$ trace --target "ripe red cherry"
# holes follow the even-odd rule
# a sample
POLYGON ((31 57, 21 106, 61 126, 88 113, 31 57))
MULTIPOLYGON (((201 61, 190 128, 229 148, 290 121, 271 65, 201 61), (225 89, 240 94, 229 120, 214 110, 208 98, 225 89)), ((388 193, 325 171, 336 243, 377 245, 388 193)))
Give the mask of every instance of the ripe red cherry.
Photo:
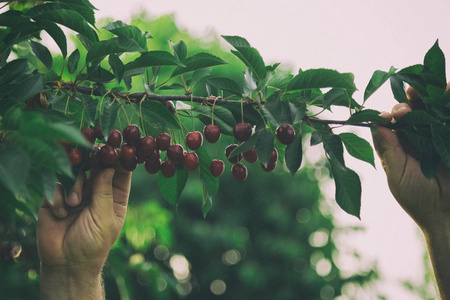
POLYGON ((92 128, 84 128, 81 132, 83 136, 84 136, 86 140, 92 144, 95 142, 96 138, 94 131, 92 128))
POLYGON ((211 174, 215 177, 219 177, 223 174, 225 166, 223 161, 215 159, 210 163, 210 170, 211 174))
POLYGON ((64 149, 64 150, 68 152, 70 149, 71 145, 72 144, 68 141, 59 140, 58 142, 64 149))
POLYGON ((138 126, 134 124, 130 124, 132 125, 129 125, 123 129, 123 138, 125 142, 131 145, 136 145, 139 140, 140 136, 140 130, 138 126))
POLYGON ((136 149, 135 147, 128 144, 124 144, 121 149, 121 151, 120 155, 123 160, 132 160, 135 158, 136 154, 136 149))
POLYGON ((258 156, 256 152, 254 146, 252 149, 243 153, 243 156, 246 161, 250 163, 254 163, 258 160, 258 156))
POLYGON ((239 145, 236 144, 232 144, 228 146, 227 146, 225 150, 225 155, 229 162, 234 164, 239 162, 242 158, 242 154, 239 154, 235 156, 231 157, 229 157, 230 153, 239 145))
POLYGON ((161 168, 161 160, 158 158, 154 157, 146 161, 144 165, 146 170, 149 174, 156 174, 161 168))
POLYGON ((156 137, 156 147, 157 149, 162 151, 166 151, 170 145, 171 141, 171 138, 169 134, 165 133, 161 134, 156 137))
POLYGON ((184 151, 183 147, 179 144, 175 144, 168 147, 167 151, 167 155, 168 159, 174 163, 174 164, 178 164, 182 162, 183 160, 184 155, 184 151))
POLYGON ((94 129, 94 133, 96 138, 99 139, 104 139, 104 136, 102 132, 102 127, 101 125, 97 125, 94 129))
POLYGON ((153 154, 153 153, 156 149, 156 144, 154 140, 151 136, 146 136, 140 138, 136 146, 136 148, 142 151, 143 155, 145 156, 149 156, 153 154))
POLYGON ((244 181, 247 177, 247 170, 246 166, 240 163, 239 163, 232 166, 231 171, 234 178, 239 181, 244 181))
POLYGON ((221 134, 221 130, 219 126, 215 125, 206 125, 203 130, 203 134, 205 138, 208 142, 213 143, 217 142, 220 138, 221 134))
POLYGON ((100 154, 101 161, 104 167, 110 167, 114 164, 115 164, 118 158, 118 155, 116 151, 112 146, 108 145, 104 145, 101 149, 100 154))
POLYGON ((126 160, 121 157, 120 156, 119 161, 123 169, 130 172, 134 171, 136 169, 138 162, 137 164, 137 159, 138 158, 134 157, 130 160, 126 160))
POLYGON ((95 145, 93 150, 88 157, 85 167, 84 166, 83 170, 86 171, 100 164, 101 163, 101 159, 100 154, 101 147, 95 145))
POLYGON ((83 157, 81 151, 75 148, 71 149, 70 149, 68 153, 68 158, 72 166, 76 166, 80 165, 83 159, 83 157))
POLYGON ((122 137, 121 132, 115 129, 112 129, 109 136, 107 140, 107 144, 112 147, 115 148, 119 148, 122 143, 122 137))
POLYGON ((278 158, 278 152, 276 148, 274 148, 271 156, 269 160, 268 164, 275 164, 277 162, 278 158))
POLYGON ((176 171, 176 168, 174 164, 169 160, 165 161, 161 164, 161 174, 166 178, 170 178, 174 176, 176 171))
POLYGON ((272 171, 276 168, 277 163, 276 162, 274 163, 269 163, 266 168, 260 161, 260 165, 263 170, 263 171, 267 172, 271 172, 272 171))
POLYGON ((293 141, 295 137, 295 131, 293 127, 289 124, 283 124, 278 127, 276 131, 276 136, 277 138, 282 144, 287 145, 291 144, 293 141))
POLYGON ((186 145, 189 149, 193 150, 197 150, 202 145, 203 141, 203 137, 201 133, 197 131, 193 131, 195 132, 189 132, 186 136, 186 145))
POLYGON ((247 123, 238 123, 234 125, 233 130, 233 134, 237 141, 242 142, 247 141, 251 136, 252 132, 252 128, 251 124, 247 123))
POLYGON ((183 160, 183 165, 187 170, 192 171, 198 168, 199 164, 199 158, 196 152, 189 152, 185 154, 183 160))

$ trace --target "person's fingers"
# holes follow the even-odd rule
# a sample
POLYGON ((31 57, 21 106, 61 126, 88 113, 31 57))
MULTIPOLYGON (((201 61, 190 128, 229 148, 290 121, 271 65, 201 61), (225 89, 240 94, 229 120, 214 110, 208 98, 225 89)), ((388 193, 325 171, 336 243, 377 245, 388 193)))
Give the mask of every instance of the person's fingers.
POLYGON ((81 171, 78 175, 77 179, 72 189, 68 195, 66 199, 66 204, 70 207, 76 207, 81 204, 83 193, 83 185, 86 179, 86 173, 81 171))
POLYGON ((114 198, 114 202, 124 206, 127 206, 130 192, 131 180, 131 172, 127 171, 120 167, 118 167, 115 172, 113 179, 114 198))
POLYGON ((399 103, 395 105, 394 106, 391 111, 392 117, 396 120, 398 120, 406 114, 412 110, 410 106, 406 103, 399 103))
POLYGON ((110 218, 113 207, 113 178, 115 173, 115 169, 109 168, 103 170, 99 172, 93 183, 92 190, 91 206, 95 214, 100 217, 105 215, 110 218))
POLYGON ((65 197, 66 199, 65 191, 63 187, 60 183, 56 183, 55 186, 55 192, 54 196, 53 203, 50 203, 50 201, 44 197, 43 201, 41 205, 41 208, 50 210, 55 217, 60 218, 64 218, 67 216, 68 212, 65 203, 65 197))
POLYGON ((385 119, 385 120, 378 122, 379 125, 386 125, 390 123, 391 123, 391 122, 393 118, 392 114, 388 112, 382 112, 378 115, 381 117, 385 119))

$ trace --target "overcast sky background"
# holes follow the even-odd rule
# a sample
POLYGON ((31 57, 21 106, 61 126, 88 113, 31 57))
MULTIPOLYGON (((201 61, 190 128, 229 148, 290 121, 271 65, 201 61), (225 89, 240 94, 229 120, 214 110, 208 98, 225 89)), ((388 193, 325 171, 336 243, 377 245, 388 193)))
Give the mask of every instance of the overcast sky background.
MULTIPOLYGON (((261 54, 267 63, 279 62, 291 66, 293 70, 324 67, 354 73, 359 90, 354 98, 361 103, 363 92, 373 72, 378 69, 386 71, 392 66, 399 68, 422 62, 426 52, 438 38, 441 49, 449 56, 450 52, 450 0, 409 1, 387 0, 370 1, 352 0, 269 1, 265 0, 232 0, 228 1, 202 0, 175 0, 152 1, 130 0, 125 1, 111 0, 90 0, 98 9, 97 18, 108 17, 129 21, 132 15, 145 10, 153 16, 171 13, 180 27, 197 36, 203 36, 212 30, 220 35, 237 35, 245 37, 261 54)), ((365 226, 365 232, 353 235, 346 242, 352 247, 357 249, 369 260, 378 260, 379 270, 384 280, 379 289, 391 299, 421 299, 401 288, 400 281, 406 279, 421 280, 423 244, 421 235, 409 217, 403 212, 389 192, 384 173, 377 159, 377 170, 362 162, 347 157, 347 164, 361 176, 363 191, 361 221, 339 211, 335 213, 341 225, 365 226)), ((389 110, 396 103, 391 94, 388 83, 367 102, 368 107, 383 111, 389 110)), ((333 198, 334 185, 327 185, 323 193, 333 198)), ((369 130, 357 130, 357 134, 371 141, 369 130)))

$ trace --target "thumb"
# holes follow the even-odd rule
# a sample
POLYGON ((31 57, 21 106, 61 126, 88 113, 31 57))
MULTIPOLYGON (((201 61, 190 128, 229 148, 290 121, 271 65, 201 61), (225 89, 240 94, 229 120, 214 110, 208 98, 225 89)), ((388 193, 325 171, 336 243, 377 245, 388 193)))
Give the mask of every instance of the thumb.
POLYGON ((95 179, 93 184, 92 191, 91 207, 93 210, 93 214, 100 219, 105 218, 109 218, 113 211, 113 187, 112 185, 113 177, 115 173, 115 169, 110 168, 100 171, 95 179))
POLYGON ((376 132, 373 136, 373 140, 376 151, 381 161, 383 168, 387 174, 388 180, 392 183, 398 184, 401 180, 405 167, 407 158, 405 153, 396 133, 389 129, 385 127, 379 126, 376 132))

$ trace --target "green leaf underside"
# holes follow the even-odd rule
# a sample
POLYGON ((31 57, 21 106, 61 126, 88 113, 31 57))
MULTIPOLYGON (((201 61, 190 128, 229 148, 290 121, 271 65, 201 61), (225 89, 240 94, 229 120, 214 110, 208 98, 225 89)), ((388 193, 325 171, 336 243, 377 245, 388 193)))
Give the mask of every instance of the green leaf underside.
POLYGON ((293 142, 286 147, 285 152, 285 157, 286 165, 292 176, 294 176, 300 167, 302 162, 303 153, 302 144, 302 137, 299 133, 295 137, 293 142))
POLYGON ((369 142, 364 139, 359 137, 353 133, 340 133, 339 136, 344 144, 347 151, 350 155, 360 160, 370 163, 374 167, 375 167, 373 150, 369 142))
POLYGON ((158 185, 161 192, 166 201, 167 201, 175 207, 177 207, 179 198, 180 198, 181 194, 185 187, 188 178, 189 172, 188 170, 181 166, 178 166, 175 175, 170 178, 165 178, 159 171, 158 176, 158 185))
POLYGON ((379 116, 380 112, 375 110, 370 109, 366 109, 359 112, 353 113, 350 117, 346 122, 346 124, 355 124, 369 122, 379 122, 385 120, 383 117, 379 116))
POLYGON ((268 130, 264 128, 265 129, 263 129, 257 133, 257 139, 255 147, 255 150, 258 155, 260 162, 266 167, 272 154, 274 149, 274 140, 275 136, 268 130))
POLYGON ((352 93, 356 90, 354 83, 349 80, 348 76, 345 75, 334 70, 326 69, 311 69, 300 73, 293 78, 289 83, 287 87, 287 91, 295 90, 310 89, 333 88, 339 88, 344 89, 352 93))
POLYGON ((172 72, 171 78, 189 72, 197 70, 214 66, 226 64, 222 59, 214 55, 207 53, 198 53, 189 57, 182 61, 183 66, 178 67, 172 72))
POLYGON ((178 121, 170 111, 160 103, 153 101, 143 101, 140 108, 143 116, 143 120, 149 123, 149 124, 158 123, 169 129, 181 129, 178 121))

